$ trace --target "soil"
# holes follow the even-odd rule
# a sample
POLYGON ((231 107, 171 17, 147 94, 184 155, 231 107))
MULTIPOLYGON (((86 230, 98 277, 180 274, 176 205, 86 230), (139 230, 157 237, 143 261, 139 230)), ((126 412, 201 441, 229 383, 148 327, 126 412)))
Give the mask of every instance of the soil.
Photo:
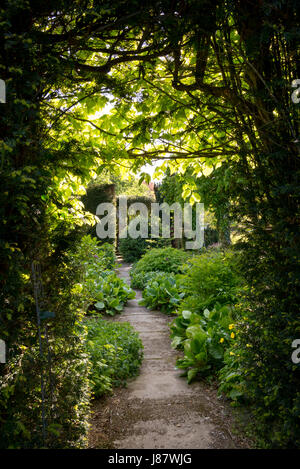
MULTIPOLYGON (((129 322, 139 333, 144 345, 144 360, 138 377, 129 381, 127 388, 117 389, 113 395, 93 402, 89 443, 89 448, 130 449, 220 449, 249 448, 248 441, 236 432, 232 408, 222 399, 218 398, 216 387, 204 382, 195 382, 188 385, 185 378, 180 377, 181 372, 174 367, 179 353, 171 349, 169 324, 172 319, 158 311, 150 311, 137 304, 141 298, 141 292, 136 290, 136 298, 128 302, 123 314, 114 320, 129 322)), ((119 276, 129 283, 130 264, 123 264, 118 268, 119 276)))

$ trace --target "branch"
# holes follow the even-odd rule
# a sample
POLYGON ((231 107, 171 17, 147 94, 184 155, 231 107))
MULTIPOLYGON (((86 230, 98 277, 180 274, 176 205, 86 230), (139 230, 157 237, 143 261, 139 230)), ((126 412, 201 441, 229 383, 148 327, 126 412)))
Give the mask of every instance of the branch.
POLYGON ((165 55, 171 51, 170 47, 166 47, 166 48, 156 53, 143 56, 135 55, 134 56, 130 55, 119 57, 108 61, 107 63, 100 66, 85 64, 75 61, 70 62, 63 58, 61 58, 61 61, 68 65, 72 65, 77 67, 77 71, 85 71, 95 73, 102 73, 104 74, 109 72, 113 66, 124 63, 135 61, 139 62, 144 61, 150 61, 157 58, 165 55))
MULTIPOLYGON (((183 152, 166 149, 165 150, 147 151, 137 148, 127 150, 127 155, 124 159, 146 158, 153 159, 193 159, 201 157, 206 158, 214 158, 217 156, 224 156, 224 152, 210 152, 203 150, 199 150, 192 152, 183 152), (135 149, 141 151, 141 153, 134 153, 135 149), (161 156, 167 153, 171 156, 166 156, 162 158, 161 156)), ((234 152, 226 152, 226 155, 234 155, 237 153, 233 151, 234 152)))
POLYGON ((93 126, 93 127, 101 132, 102 132, 110 136, 117 137, 118 137, 118 135, 105 130, 96 125, 93 121, 89 120, 90 119, 80 118, 78 117, 73 114, 69 113, 68 115, 69 115, 76 120, 88 123, 93 126))

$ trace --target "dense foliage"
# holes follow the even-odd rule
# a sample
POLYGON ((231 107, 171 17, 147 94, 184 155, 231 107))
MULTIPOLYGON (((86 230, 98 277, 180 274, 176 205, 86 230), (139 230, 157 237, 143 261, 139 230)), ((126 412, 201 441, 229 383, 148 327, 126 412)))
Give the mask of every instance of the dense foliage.
POLYGON ((130 263, 138 261, 146 251, 148 247, 147 240, 144 238, 139 237, 137 238, 132 238, 128 237, 119 240, 118 247, 120 253, 124 261, 130 263))
POLYGON ((158 248, 152 249, 145 254, 134 266, 132 270, 133 275, 140 273, 144 273, 154 271, 160 271, 172 273, 177 273, 179 272, 184 261, 188 259, 189 254, 185 251, 169 247, 165 248, 158 248))
POLYGON ((119 251, 124 261, 129 263, 136 262, 145 254, 147 250, 161 247, 170 245, 170 240, 161 238, 154 239, 148 238, 140 238, 142 237, 134 238, 129 237, 125 238, 119 239, 118 246, 119 251))
MULTIPOLYGON (((134 288, 142 290, 145 288, 149 281, 159 279, 160 277, 165 275, 165 272, 156 271, 144 272, 143 271, 139 272, 134 272, 132 268, 130 272, 131 280, 131 284, 132 288, 134 288)), ((173 274, 169 274, 170 277, 173 274)))
POLYGON ((121 323, 106 321, 102 319, 90 319, 84 322, 88 331, 86 341, 86 349, 91 361, 90 379, 93 395, 96 397, 109 393, 114 386, 125 386, 128 378, 133 377, 137 375, 142 361, 142 343, 137 334, 129 323, 121 323))
MULTIPOLYGON (((1 192, 0 196, 1 226, 0 249, 1 263, 0 332, 8 347, 8 364, 1 367, 1 383, 10 383, 10 392, 3 390, 0 415, 4 445, 41 447, 37 374, 26 370, 27 388, 14 383, 13 363, 22 363, 23 349, 34 350, 38 342, 36 316, 30 275, 32 260, 41 262, 47 300, 56 317, 49 325, 49 340, 61 353, 53 373, 57 378, 55 401, 60 411, 48 417, 56 425, 57 415, 61 415, 62 436, 47 442, 48 446, 76 445, 78 433, 68 434, 74 409, 83 394, 80 379, 77 388, 75 372, 69 376, 72 397, 66 399, 66 378, 58 369, 80 368, 83 360, 80 335, 75 326, 81 316, 72 299, 73 276, 64 258, 66 238, 86 220, 79 198, 83 193, 82 183, 103 171, 103 165, 119 164, 138 170, 145 162, 161 157, 165 160, 157 172, 163 174, 168 165, 172 173, 187 174, 182 197, 194 203, 206 197, 215 206, 220 203, 219 220, 234 219, 241 231, 242 266, 248 286, 244 319, 239 326, 237 362, 248 393, 255 405, 261 435, 270 446, 299 447, 299 398, 300 368, 291 362, 291 344, 299 335, 299 101, 291 99, 293 80, 299 79, 299 1, 180 0, 147 2, 62 1, 6 0, 0 11, 0 72, 7 85, 7 101, 0 113, 1 192), (114 104, 111 112, 102 110, 107 103, 114 104), (201 188, 197 182, 203 175, 207 178, 201 188)), ((31 370, 41 370, 38 355, 33 355, 31 370)))
MULTIPOLYGON (((188 383, 198 375, 204 376, 215 375, 218 370, 224 366, 224 354, 236 336, 236 328, 235 323, 240 318, 234 307, 241 296, 244 282, 237 269, 237 252, 210 249, 183 262, 179 270, 183 273, 175 275, 167 272, 132 273, 132 280, 143 287, 143 300, 139 303, 153 309, 159 309, 165 313, 175 313, 176 317, 172 323, 171 327, 172 347, 183 349, 184 357, 177 360, 177 366, 187 371, 188 383)), ((231 392, 231 397, 237 397, 237 392, 231 392)))
POLYGON ((81 277, 84 281, 90 277, 95 277, 101 274, 102 271, 112 271, 116 266, 116 258, 114 248, 109 243, 100 244, 98 240, 89 235, 81 236, 81 240, 77 244, 74 250, 70 255, 70 261, 72 266, 81 273, 81 277))
POLYGON ((192 257, 182 268, 183 275, 181 279, 182 286, 187 296, 197 299, 197 308, 201 310, 212 307, 217 303, 221 304, 234 304, 237 300, 237 294, 240 294, 241 288, 241 277, 237 270, 237 263, 238 253, 227 250, 225 252, 221 250, 210 249, 200 255, 192 257))
POLYGON ((143 299, 138 304, 144 305, 151 309, 158 309, 165 313, 169 313, 173 312, 180 303, 181 299, 184 297, 184 293, 179 291, 178 284, 176 284, 176 280, 171 273, 158 273, 155 277, 149 280, 148 281, 145 288, 142 293, 143 299))
MULTIPOLYGON (((229 231, 229 223, 228 216, 224 218, 224 208, 222 211, 222 205, 224 205, 224 200, 228 204, 227 194, 225 193, 224 189, 220 183, 220 179, 208 178, 203 175, 195 177, 192 170, 187 168, 184 174, 176 173, 171 174, 170 168, 167 168, 166 172, 161 182, 155 185, 156 200, 160 203, 166 202, 167 204, 179 203, 183 208, 186 198, 192 196, 192 192, 189 183, 198 190, 193 196, 198 201, 204 202, 205 212, 205 223, 204 246, 209 246, 222 240, 223 244, 228 244, 230 240, 230 236, 228 232, 226 243, 224 234, 226 230, 229 231)), ((183 247, 184 243, 184 239, 173 239, 173 247, 183 247)), ((195 215, 193 215, 193 229, 195 229, 195 215)))
POLYGON ((126 283, 126 282, 118 277, 115 272, 105 271, 98 275, 97 280, 92 280, 91 292, 91 296, 93 303, 92 310, 96 309, 97 310, 111 316, 121 312, 128 299, 134 298, 135 294, 126 283))
POLYGON ((153 308, 161 305, 161 309, 166 312, 171 312, 177 310, 181 311, 190 307, 196 312, 202 312, 206 308, 210 308, 217 304, 223 305, 236 303, 242 291, 242 279, 237 267, 238 252, 224 251, 217 249, 210 249, 192 257, 187 252, 181 259, 181 263, 177 256, 177 250, 171 249, 176 252, 175 264, 170 267, 170 262, 169 248, 159 250, 159 254, 163 259, 167 258, 167 263, 159 263, 161 268, 165 267, 166 271, 148 271, 148 266, 154 258, 154 267, 156 267, 157 250, 153 249, 136 264, 131 271, 131 283, 134 287, 143 289, 143 304, 153 308))
POLYGON ((211 311, 204 309, 203 314, 198 314, 187 310, 183 310, 174 321, 171 327, 173 340, 172 344, 174 348, 183 347, 184 357, 177 360, 177 367, 181 369, 187 370, 187 378, 189 383, 200 373, 202 377, 215 373, 217 369, 224 365, 224 353, 230 342, 235 336, 234 332, 229 333, 232 328, 232 312, 229 306, 221 306, 218 302, 211 311))
POLYGON ((82 269, 82 273, 81 282, 75 286, 75 290, 81 293, 81 296, 85 298, 85 305, 89 312, 94 312, 99 311, 111 316, 121 312, 128 299, 134 298, 135 294, 126 283, 126 282, 118 277, 116 271, 112 269, 116 266, 114 248, 110 243, 99 244, 96 238, 86 234, 78 245, 76 251, 72 256, 72 264, 76 270, 82 269))
MULTIPOLYGON (((1 448, 82 448, 86 446, 87 421, 89 414, 89 402, 90 394, 88 378, 89 366, 84 346, 85 334, 79 324, 82 319, 85 302, 76 286, 81 277, 66 258, 64 264, 55 266, 55 276, 49 268, 42 277, 46 294, 43 305, 46 310, 54 311, 55 317, 42 320, 41 331, 44 337, 42 341, 42 356, 39 350, 36 329, 32 320, 32 329, 29 321, 19 337, 20 341, 10 346, 9 353, 9 360, 4 369, 5 373, 1 380, 0 389, 1 433, 0 444, 1 448), (46 423, 45 436, 43 436, 41 382, 42 375, 44 387, 44 418, 46 423)), ((27 296, 23 300, 29 310, 35 306, 28 299, 31 291, 26 288, 27 296)), ((25 313, 23 321, 28 318, 25 313)))

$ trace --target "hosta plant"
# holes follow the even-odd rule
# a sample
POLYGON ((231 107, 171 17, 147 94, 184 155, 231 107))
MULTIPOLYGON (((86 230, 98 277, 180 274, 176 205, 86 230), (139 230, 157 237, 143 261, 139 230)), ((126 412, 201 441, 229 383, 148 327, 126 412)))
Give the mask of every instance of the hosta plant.
POLYGON ((115 272, 109 271, 104 271, 95 279, 89 284, 91 288, 91 298, 93 298, 93 306, 96 310, 104 313, 108 315, 113 316, 123 310, 124 306, 129 299, 133 299, 135 297, 135 293, 126 283, 126 282, 118 277, 115 272))
POLYGON ((125 281, 119 278, 113 268, 116 266, 115 261, 115 255, 113 246, 107 243, 100 245, 95 238, 88 235, 83 237, 75 252, 71 256, 71 262, 74 269, 80 271, 80 282, 74 288, 74 292, 81 295, 84 300, 84 309, 91 311, 98 311, 112 316, 121 312, 128 299, 134 298, 135 294, 125 281))
POLYGON ((177 367, 186 370, 188 382, 191 382, 199 372, 203 376, 209 375, 214 371, 221 368, 224 363, 224 353, 234 338, 235 337, 234 328, 232 321, 232 310, 230 306, 224 306, 216 304, 212 311, 205 309, 202 315, 185 310, 173 321, 171 328, 172 344, 173 348, 182 348, 185 355, 177 360, 177 367))
POLYGON ((144 272, 137 272, 131 271, 130 276, 131 274, 131 284, 132 288, 143 290, 149 282, 153 280, 160 279, 162 274, 163 274, 164 276, 165 272, 156 271, 144 272))
POLYGON ((176 278, 173 274, 161 273, 154 278, 148 282, 145 289, 142 294, 143 298, 139 303, 151 309, 158 309, 165 313, 171 313, 175 311, 184 296, 184 293, 180 291, 178 286, 176 282, 176 278))

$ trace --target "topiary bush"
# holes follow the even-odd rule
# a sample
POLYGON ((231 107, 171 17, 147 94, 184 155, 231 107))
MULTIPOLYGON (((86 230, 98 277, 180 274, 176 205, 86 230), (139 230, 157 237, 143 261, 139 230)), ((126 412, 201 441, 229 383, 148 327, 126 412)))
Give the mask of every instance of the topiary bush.
POLYGON ((145 253, 141 259, 135 264, 132 270, 132 274, 140 273, 144 273, 154 271, 160 271, 172 273, 180 273, 182 266, 192 255, 182 250, 177 249, 169 247, 165 248, 156 248, 152 249, 145 253))
MULTIPOLYGON (((82 201, 86 210, 94 215, 96 215, 97 206, 101 203, 112 203, 116 206, 115 188, 115 184, 109 183, 100 184, 97 180, 91 182, 86 189, 86 193, 81 198, 82 201)), ((97 239, 101 242, 98 237, 96 231, 96 224, 89 228, 89 234, 93 237, 97 239)), ((111 238, 107 238, 107 243, 114 244, 115 240, 111 238)))
MULTIPOLYGON (((138 238, 132 238, 131 236, 127 236, 124 238, 119 238, 118 245, 118 249, 123 258, 125 262, 135 262, 139 260, 148 250, 155 248, 160 248, 167 247, 171 246, 171 240, 167 238, 143 238, 139 236, 138 238)), ((151 227, 151 223, 148 219, 144 222, 148 225, 148 230, 150 233, 151 227)), ((140 220, 143 220, 140 216, 140 220)))
POLYGON ((119 239, 118 249, 124 261, 130 263, 135 262, 141 258, 146 251, 148 247, 146 239, 139 237, 135 239, 130 237, 119 239))

